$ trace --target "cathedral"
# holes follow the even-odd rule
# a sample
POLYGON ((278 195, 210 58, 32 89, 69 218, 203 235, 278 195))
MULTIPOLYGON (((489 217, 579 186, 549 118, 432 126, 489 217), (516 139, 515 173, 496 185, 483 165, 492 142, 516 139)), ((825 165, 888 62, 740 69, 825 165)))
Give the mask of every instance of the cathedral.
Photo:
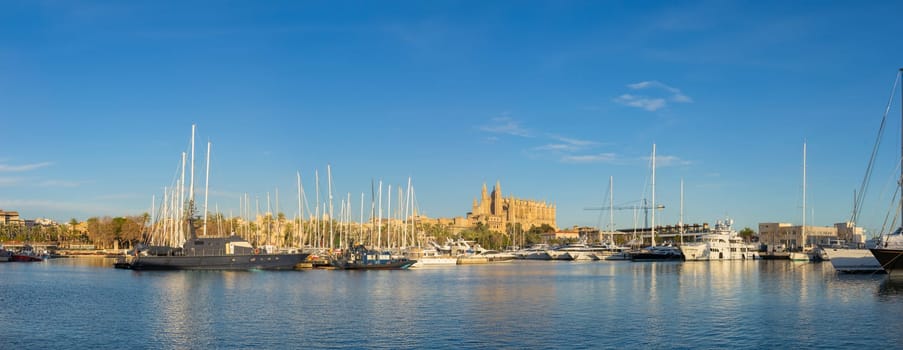
POLYGON ((490 194, 485 183, 483 185, 480 200, 474 199, 472 210, 467 217, 472 224, 482 223, 491 230, 504 233, 508 223, 513 225, 519 224, 526 230, 533 226, 537 227, 546 224, 556 229, 556 205, 544 202, 520 199, 510 196, 506 199, 502 196, 500 184, 498 181, 490 194))

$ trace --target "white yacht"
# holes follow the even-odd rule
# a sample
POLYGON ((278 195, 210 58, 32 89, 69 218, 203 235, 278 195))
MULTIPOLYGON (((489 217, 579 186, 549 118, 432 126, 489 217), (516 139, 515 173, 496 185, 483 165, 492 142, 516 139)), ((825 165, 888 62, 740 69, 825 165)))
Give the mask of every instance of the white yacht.
POLYGON ((535 244, 530 247, 526 249, 519 251, 516 255, 519 259, 536 260, 551 260, 550 255, 546 252, 550 250, 549 244, 535 244))
POLYGON ((686 261, 730 260, 758 259, 758 250, 756 245, 744 242, 742 238, 731 227, 733 220, 727 219, 723 221, 717 221, 712 232, 701 236, 698 242, 685 243, 679 247, 686 261))
POLYGON ((830 261, 836 271, 846 273, 883 273, 884 269, 868 248, 875 248, 877 242, 871 240, 865 243, 866 248, 841 245, 826 247, 822 247, 821 249, 830 261))
POLYGON ((555 260, 583 261, 598 260, 598 259, 593 248, 588 246, 583 242, 577 242, 575 243, 570 243, 556 250, 557 254, 555 260))

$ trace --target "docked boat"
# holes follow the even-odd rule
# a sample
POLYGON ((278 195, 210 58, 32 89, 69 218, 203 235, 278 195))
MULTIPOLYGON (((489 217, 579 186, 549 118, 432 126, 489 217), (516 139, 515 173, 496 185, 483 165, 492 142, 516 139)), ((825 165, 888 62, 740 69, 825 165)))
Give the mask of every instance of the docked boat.
POLYGON ((349 249, 342 254, 333 258, 331 265, 337 269, 352 270, 396 270, 407 269, 414 265, 417 261, 402 257, 394 257, 388 252, 384 252, 368 249, 362 245, 358 245, 349 249))
POLYGON ((458 261, 458 257, 448 256, 428 256, 426 255, 416 260, 416 264, 411 267, 429 267, 448 266, 452 266, 457 265, 458 261))
POLYGON ((630 259, 637 262, 646 261, 680 261, 684 260, 684 256, 679 248, 672 245, 660 245, 656 246, 650 246, 635 252, 630 252, 630 259))
MULTIPOLYGON (((882 235, 876 247, 869 249, 873 255, 887 274, 894 276, 903 276, 903 227, 899 227, 891 234, 882 235)), ((903 67, 897 75, 899 81, 903 75, 903 67)), ((901 211, 901 218, 903 218, 903 207, 898 206, 901 211)), ((901 189, 903 189, 903 182, 897 182, 901 189)), ((899 205, 903 205, 903 196, 901 196, 899 205)), ((903 120, 903 108, 901 108, 901 120, 903 120)), ((903 146, 903 138, 901 138, 901 146, 903 146)), ((903 168, 901 168, 901 176, 903 176, 903 168)))
MULTIPOLYGON (((190 189, 185 205, 185 210, 173 210, 173 217, 167 223, 163 217, 159 222, 171 224, 176 222, 180 228, 187 228, 185 238, 174 239, 167 244, 133 249, 128 256, 119 259, 113 266, 119 269, 144 270, 247 270, 251 269, 278 270, 294 269, 296 265, 305 261, 309 253, 277 253, 266 248, 253 246, 246 240, 233 234, 227 237, 197 236, 197 220, 194 216, 195 206, 194 191, 190 189)), ((192 161, 194 158, 194 149, 195 125, 192 125, 191 145, 192 161)), ((208 163, 207 173, 209 176, 209 158, 210 146, 208 142, 208 163)), ((185 169, 185 157, 184 152, 182 157, 183 173, 185 169)), ((180 183, 180 188, 185 188, 184 183, 180 183)), ((207 233, 205 220, 204 232, 207 233)), ((195 173, 192 167, 191 174, 195 173)))
POLYGON ((148 250, 136 249, 128 256, 117 261, 114 267, 121 269, 142 270, 250 270, 254 269, 265 270, 290 270, 300 263, 305 262, 309 253, 295 253, 285 254, 271 252, 254 247, 245 240, 237 236, 233 235, 228 237, 196 237, 185 242, 181 250, 172 250, 168 255, 151 255, 148 250))
POLYGON ((583 242, 578 242, 576 243, 570 243, 556 250, 556 260, 579 261, 587 261, 598 260, 596 253, 597 250, 587 245, 583 242))
POLYGON ((892 233, 887 235, 883 235, 875 248, 871 248, 870 251, 881 267, 887 274, 897 276, 903 276, 903 227, 897 229, 892 233))
POLYGON ((535 244, 527 248, 519 251, 515 254, 518 259, 535 260, 551 260, 551 256, 547 253, 550 249, 549 244, 535 244))
POLYGON ((34 248, 29 245, 25 245, 21 250, 12 253, 8 261, 21 262, 39 262, 45 260, 48 256, 47 252, 37 252, 34 248))
POLYGON ((832 265, 836 271, 844 273, 884 273, 884 269, 869 249, 833 247, 821 248, 827 256, 832 265))
MULTIPOLYGON (((650 235, 651 245, 638 251, 630 252, 631 261, 679 261, 685 259, 679 248, 676 247, 669 243, 662 245, 656 245, 655 234, 655 209, 652 213, 651 233, 650 235)), ((653 143, 652 155, 651 159, 652 167, 651 185, 652 201, 651 207, 655 207, 655 164, 656 145, 653 143)))
POLYGON ((733 220, 728 219, 717 221, 711 233, 700 236, 700 241, 681 244, 680 249, 686 261, 734 260, 756 259, 758 255, 758 247, 754 244, 746 243, 732 228, 733 220))

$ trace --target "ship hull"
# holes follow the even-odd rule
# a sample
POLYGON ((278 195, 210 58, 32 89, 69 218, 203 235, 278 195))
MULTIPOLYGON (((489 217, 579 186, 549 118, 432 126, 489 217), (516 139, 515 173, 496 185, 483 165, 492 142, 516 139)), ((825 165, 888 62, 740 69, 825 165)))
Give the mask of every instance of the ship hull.
POLYGON ((300 254, 274 254, 252 255, 225 255, 203 256, 145 256, 134 258, 127 262, 119 262, 113 266, 117 268, 137 270, 250 270, 254 269, 265 270, 289 270, 294 269, 296 265, 306 260, 309 254, 304 253, 300 254))
POLYGON ((884 271, 878 261, 870 251, 866 249, 827 248, 824 251, 836 271, 846 273, 883 273, 884 271))
POLYGON ((897 249, 886 249, 874 248, 870 250, 875 258, 883 269, 885 270, 887 274, 894 276, 903 276, 903 250, 897 249))
POLYGON ((338 262, 333 265, 336 269, 353 270, 399 270, 408 269, 418 261, 415 260, 401 260, 403 261, 398 261, 374 263, 346 263, 338 262))

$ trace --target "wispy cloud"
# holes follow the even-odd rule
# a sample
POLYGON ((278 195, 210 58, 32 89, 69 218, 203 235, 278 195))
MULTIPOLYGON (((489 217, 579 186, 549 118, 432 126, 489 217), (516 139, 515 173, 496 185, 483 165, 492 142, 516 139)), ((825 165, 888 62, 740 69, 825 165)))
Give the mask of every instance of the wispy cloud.
POLYGON ((21 172, 28 171, 48 166, 52 164, 51 162, 40 162, 42 163, 37 163, 21 165, 16 165, 0 164, 0 172, 21 172))
POLYGON ((614 102, 624 105, 643 109, 649 111, 655 111, 667 106, 668 101, 678 103, 692 103, 693 99, 685 94, 679 89, 654 80, 652 81, 644 81, 626 85, 630 90, 651 90, 652 93, 658 92, 657 96, 638 95, 626 93, 614 98, 614 102), (664 95, 660 94, 664 91, 664 95))
POLYGON ((615 98, 614 101, 627 106, 640 108, 649 111, 655 111, 662 108, 666 106, 666 100, 659 98, 650 98, 643 96, 637 96, 629 94, 623 94, 615 98))
MULTIPOLYGON (((676 156, 660 155, 656 155, 656 167, 684 166, 691 165, 693 162, 686 160, 682 159, 676 156)), ((642 158, 645 160, 650 162, 651 157, 647 156, 642 158)))
POLYGON ((114 194, 110 194, 102 195, 95 197, 98 200, 108 201, 113 200, 121 200, 138 199, 142 199, 148 197, 144 195, 140 195, 133 193, 116 193, 114 194))
POLYGON ((80 183, 75 181, 61 180, 45 180, 35 184, 39 187, 77 187, 81 185, 80 183))
POLYGON ((561 162, 572 163, 609 163, 613 162, 617 160, 617 155, 613 153, 599 153, 601 154, 581 155, 566 155, 561 158, 561 162))
POLYGON ((599 143, 594 141, 584 140, 557 135, 550 135, 549 137, 559 142, 557 142, 535 147, 534 150, 541 151, 571 152, 587 149, 599 145, 599 143))
POLYGON ((480 130, 487 132, 504 134, 523 137, 531 137, 531 133, 520 125, 518 121, 506 116, 500 117, 492 118, 490 124, 479 127, 480 130))
POLYGON ((8 187, 15 186, 21 184, 23 180, 22 178, 8 177, 0 177, 0 187, 8 187))

